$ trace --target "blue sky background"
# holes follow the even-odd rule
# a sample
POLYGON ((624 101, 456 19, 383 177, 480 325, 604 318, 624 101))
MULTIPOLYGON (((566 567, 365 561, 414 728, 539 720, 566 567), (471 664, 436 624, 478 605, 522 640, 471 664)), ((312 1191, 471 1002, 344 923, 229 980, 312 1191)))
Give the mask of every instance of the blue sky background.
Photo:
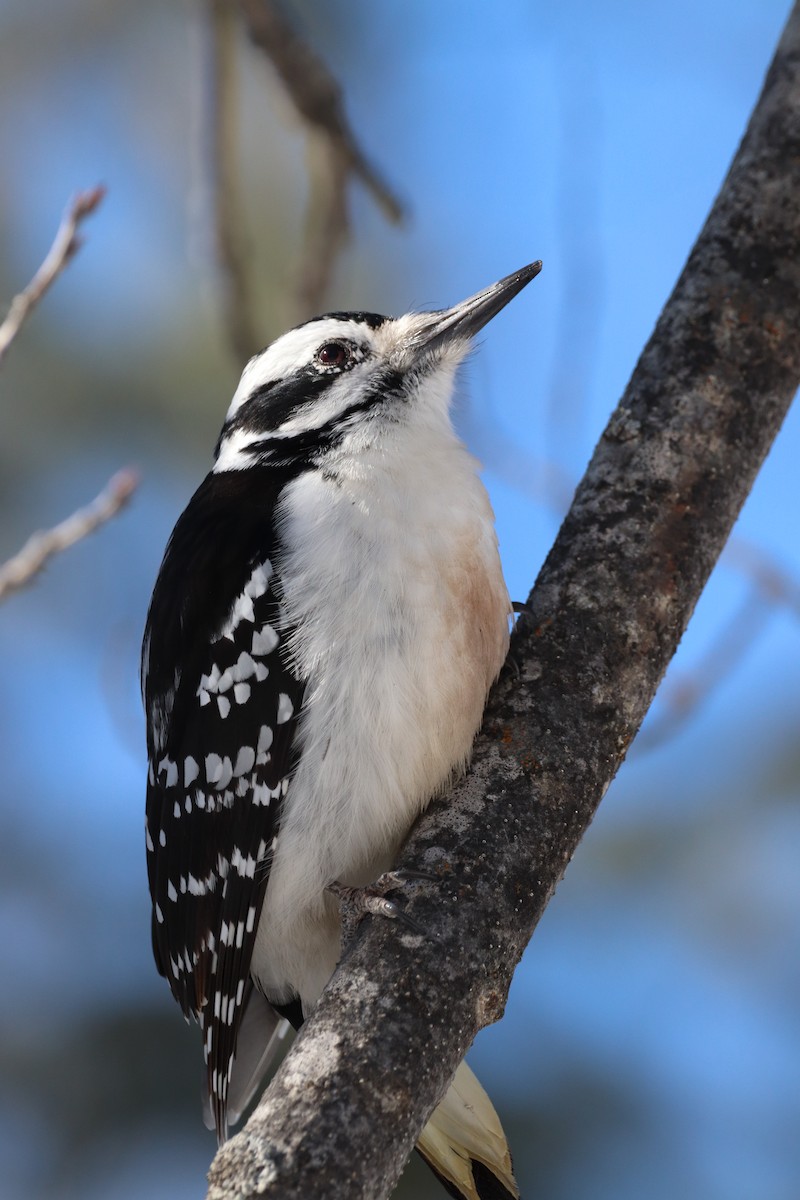
MULTIPOLYGON (((205 469, 240 368, 224 346, 209 228, 203 137, 205 35, 199 6, 83 0, 7 0, 0 8, 0 149, 0 293, 10 298, 41 261, 69 195, 101 181, 110 191, 81 252, 15 345, 3 368, 0 558, 95 494, 116 467, 134 462, 144 481, 128 512, 54 563, 39 581, 0 610, 0 932, 7 956, 0 991, 0 1156, 5 1197, 48 1200, 200 1197, 213 1146, 199 1122, 200 1049, 151 964, 142 838, 143 732, 135 673, 147 601, 169 530, 205 469)), ((558 526, 564 490, 575 484, 677 277, 734 153, 789 8, 785 0, 483 4, 309 0, 291 8, 344 84, 350 117, 365 149, 409 204, 407 225, 389 229, 362 190, 352 189, 353 239, 340 261, 326 307, 389 311, 450 304, 538 256, 544 272, 489 328, 462 381, 458 426, 486 467, 511 594, 524 599, 558 526)), ((634 746, 519 967, 504 1021, 481 1036, 470 1056, 511 1131, 523 1194, 576 1199, 794 1200, 800 1190, 800 879, 799 612, 774 601, 745 609, 753 579, 736 564, 751 543, 790 578, 800 578, 797 530, 800 415, 791 414, 736 528, 740 549, 713 574, 651 720, 681 681, 700 677, 722 634, 742 611, 730 669, 700 709, 655 749, 634 746)), ((264 63, 242 44, 242 165, 265 343, 285 326, 300 251, 307 182, 305 137, 264 63)), ((440 1194, 413 1168, 406 1196, 440 1194)))

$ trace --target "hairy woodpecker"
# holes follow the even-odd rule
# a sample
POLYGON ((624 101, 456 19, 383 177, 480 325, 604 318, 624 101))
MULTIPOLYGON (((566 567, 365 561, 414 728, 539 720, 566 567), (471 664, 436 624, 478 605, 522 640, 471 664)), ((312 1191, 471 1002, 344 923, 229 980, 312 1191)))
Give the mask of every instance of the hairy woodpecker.
MULTIPOLYGON (((493 516, 475 461, 454 433, 449 412, 456 371, 477 332, 541 270, 536 261, 449 310, 388 317, 363 312, 326 314, 284 334, 247 363, 222 428, 212 469, 192 498, 170 537, 150 605, 141 657, 149 758, 146 839, 155 960, 187 1018, 196 1017, 204 1038, 209 1121, 221 1140, 252 1097, 288 1029, 311 1010, 336 965, 341 943, 340 913, 328 884, 364 887, 389 868, 415 817, 467 763, 489 689, 506 657, 510 606, 498 555, 493 516)), ((463 1063, 418 1146, 452 1194, 469 1198, 518 1196, 504 1135, 490 1101, 463 1063)))

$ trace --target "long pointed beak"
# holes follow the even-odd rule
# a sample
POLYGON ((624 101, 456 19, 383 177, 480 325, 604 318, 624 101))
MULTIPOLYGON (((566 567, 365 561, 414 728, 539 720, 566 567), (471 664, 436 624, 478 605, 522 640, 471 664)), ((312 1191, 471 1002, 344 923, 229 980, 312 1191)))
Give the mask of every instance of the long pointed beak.
POLYGON ((543 263, 539 260, 520 269, 449 309, 425 314, 426 320, 417 326, 414 332, 410 348, 417 352, 427 353, 453 341, 466 341, 472 338, 524 288, 541 270, 543 263))

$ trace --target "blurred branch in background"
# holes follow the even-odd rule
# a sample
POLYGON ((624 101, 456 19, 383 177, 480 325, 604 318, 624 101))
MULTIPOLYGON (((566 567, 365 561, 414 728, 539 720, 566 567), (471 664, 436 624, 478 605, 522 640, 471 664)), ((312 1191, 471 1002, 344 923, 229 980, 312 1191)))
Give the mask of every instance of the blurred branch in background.
POLYGON ((724 562, 744 574, 760 592, 764 600, 776 606, 786 606, 796 618, 800 618, 800 582, 794 577, 761 547, 740 537, 734 537, 728 546, 723 557, 724 562))
POLYGON ((243 205, 240 190, 240 173, 238 169, 239 129, 237 102, 237 14, 229 0, 209 0, 210 44, 210 92, 208 110, 210 174, 213 203, 214 238, 223 292, 223 314, 230 344, 238 360, 244 363, 260 348, 264 340, 258 336, 246 240, 243 205))
POLYGON ((65 213, 50 250, 28 286, 13 299, 7 315, 0 328, 0 362, 2 360, 14 339, 33 310, 81 246, 82 242, 78 229, 84 219, 95 211, 105 195, 105 187, 97 186, 92 189, 78 194, 65 213))
POLYGON ((636 741, 635 751, 645 751, 660 745, 674 735, 713 695, 718 694, 724 681, 740 663, 781 607, 788 609, 796 620, 800 615, 800 584, 761 548, 738 537, 733 537, 720 561, 744 576, 748 583, 748 590, 736 611, 722 626, 717 636, 691 671, 674 680, 669 677, 659 693, 662 712, 642 730, 636 741))
MULTIPOLYGON (((361 149, 345 113, 342 88, 320 57, 309 47, 273 0, 238 0, 250 39, 272 63, 295 109, 308 128, 311 186, 304 247, 295 291, 293 320, 301 321, 321 312, 339 252, 346 242, 349 230, 347 187, 351 175, 360 181, 390 223, 400 223, 404 216, 404 206, 361 149)), ((211 121, 212 170, 217 256, 224 280, 226 321, 230 341, 238 359, 249 358, 263 343, 255 334, 256 325, 243 231, 244 225, 237 180, 234 0, 209 0, 212 35, 212 108, 211 121)))
MULTIPOLYGON (((591 376, 597 367, 606 273, 602 209, 604 154, 603 96, 599 68, 593 54, 586 52, 582 22, 575 22, 576 28, 560 47, 556 110, 559 122, 555 232, 558 240, 559 264, 556 299, 558 312, 544 416, 546 457, 569 462, 571 449, 585 430, 591 376)), ((565 512, 572 492, 560 511, 565 512)))
POLYGON ((34 533, 17 554, 0 567, 0 600, 29 583, 43 568, 52 556, 70 547, 96 530, 117 514, 128 503, 139 483, 138 474, 132 468, 125 468, 114 475, 106 486, 93 501, 75 512, 50 530, 34 533))
POLYGON ((280 77, 298 113, 309 126, 316 128, 330 140, 348 170, 360 180, 389 221, 397 224, 404 218, 404 206, 360 148, 345 113, 341 87, 325 64, 300 37, 275 0, 239 0, 251 40, 269 57, 280 77))
MULTIPOLYGON (((51 557, 80 541, 114 516, 128 501, 138 485, 138 476, 132 469, 127 468, 115 474, 100 494, 88 505, 80 509, 51 529, 34 534, 17 554, 0 566, 0 600, 29 583, 43 568, 51 557)), ((0 361, 33 310, 83 244, 78 229, 83 220, 94 212, 105 196, 105 187, 98 186, 77 195, 65 213, 50 250, 28 286, 13 299, 7 316, 0 327, 0 361)))
MULTIPOLYGON (((722 555, 719 563, 740 574, 747 582, 749 590, 732 617, 722 622, 711 644, 704 651, 695 665, 673 680, 671 667, 656 697, 658 714, 648 721, 637 736, 633 753, 643 754, 671 739, 714 696, 763 634, 779 608, 787 608, 795 619, 800 621, 800 583, 761 547, 734 535, 722 555)), ((507 484, 551 512, 561 522, 568 509, 577 484, 569 472, 555 461, 536 457, 503 431, 499 419, 484 405, 481 411, 469 403, 463 409, 461 425, 470 443, 480 447, 481 463, 507 484)))

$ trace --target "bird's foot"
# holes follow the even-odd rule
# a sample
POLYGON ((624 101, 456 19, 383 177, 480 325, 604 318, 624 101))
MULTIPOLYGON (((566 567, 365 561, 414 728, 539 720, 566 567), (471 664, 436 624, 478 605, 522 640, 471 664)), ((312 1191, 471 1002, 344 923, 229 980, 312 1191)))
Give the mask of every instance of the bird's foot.
POLYGON ((387 871, 366 887, 354 887, 335 882, 330 883, 327 888, 339 901, 342 929, 342 941, 344 947, 351 941, 361 920, 367 915, 381 916, 398 921, 412 932, 427 936, 428 932, 403 909, 396 900, 390 899, 388 894, 404 887, 406 883, 416 880, 435 880, 439 877, 429 873, 406 869, 387 871))

